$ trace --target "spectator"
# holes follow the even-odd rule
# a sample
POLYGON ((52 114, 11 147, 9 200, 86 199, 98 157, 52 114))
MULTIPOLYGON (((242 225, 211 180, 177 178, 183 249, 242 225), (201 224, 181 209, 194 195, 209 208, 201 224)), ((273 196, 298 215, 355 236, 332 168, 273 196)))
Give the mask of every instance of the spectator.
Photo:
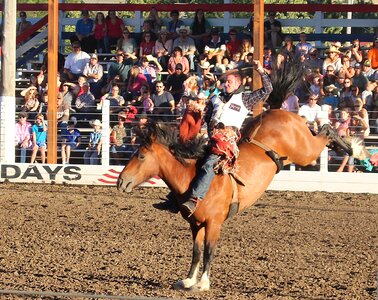
POLYGON ((117 16, 115 11, 113 10, 112 10, 108 12, 108 16, 106 18, 107 35, 105 41, 105 45, 106 53, 110 53, 111 47, 112 46, 116 46, 118 41, 122 36, 123 31, 125 26, 124 25, 123 21, 117 16))
POLYGON ((296 113, 298 112, 299 108, 299 99, 294 93, 290 93, 282 104, 281 109, 283 110, 290 111, 296 113))
POLYGON ((146 55, 148 56, 143 56, 141 59, 141 65, 139 68, 139 72, 144 75, 147 79, 150 90, 154 87, 154 81, 155 83, 157 77, 157 73, 161 72, 162 68, 157 58, 152 56, 153 55, 146 55))
POLYGON ((375 75, 376 71, 372 68, 369 60, 365 60, 362 65, 362 73, 370 82, 375 81, 375 75))
POLYGON ((122 36, 117 42, 117 51, 122 51, 123 53, 128 55, 132 57, 136 57, 137 51, 137 46, 136 42, 134 38, 132 38, 131 33, 127 27, 126 26, 123 30, 123 32, 122 36))
POLYGON ((25 163, 26 163, 27 152, 29 151, 32 144, 31 131, 31 123, 27 121, 28 115, 26 112, 20 112, 18 116, 19 117, 19 121, 15 124, 15 134, 16 162, 25 163))
POLYGON ((61 134, 62 138, 61 151, 62 160, 62 164, 69 164, 71 155, 71 151, 77 149, 81 143, 81 134, 79 130, 75 128, 76 122, 73 120, 69 120, 67 124, 67 128, 63 129, 61 134))
POLYGON ((362 72, 360 63, 356 63, 354 68, 355 72, 355 73, 352 79, 353 79, 353 85, 358 87, 360 91, 362 91, 366 89, 368 83, 368 79, 366 77, 362 72))
POLYGON ((321 113, 321 109, 320 105, 317 104, 318 99, 317 95, 310 94, 310 95, 306 104, 305 104, 300 107, 298 112, 299 116, 303 117, 306 119, 306 123, 310 130, 316 133, 318 132, 318 128, 320 124, 319 116, 321 113))
POLYGON ((75 97, 75 99, 79 96, 84 93, 84 84, 88 83, 87 80, 87 78, 83 75, 82 75, 78 77, 77 84, 73 83, 70 83, 72 90, 73 94, 75 97))
POLYGON ((75 115, 78 120, 87 120, 91 119, 92 113, 94 113, 96 105, 95 97, 93 95, 90 91, 89 83, 85 83, 83 86, 84 91, 81 95, 76 98, 75 105, 76 110, 75 108, 76 113, 75 115))
POLYGON ((307 57, 309 53, 312 48, 312 46, 311 44, 307 42, 307 37, 305 32, 301 32, 299 35, 300 42, 296 45, 296 51, 297 55, 303 54, 307 57))
POLYGON ((20 95, 24 97, 24 103, 22 107, 22 111, 28 113, 30 118, 33 119, 36 114, 37 110, 39 106, 38 93, 37 88, 34 86, 29 86, 28 88, 22 91, 21 91, 20 95))
POLYGON ((324 95, 323 88, 323 81, 320 75, 315 75, 312 77, 312 81, 310 87, 310 93, 318 96, 318 100, 321 100, 324 95))
POLYGON ((378 69, 378 37, 376 37, 374 41, 373 47, 369 50, 367 54, 367 58, 370 62, 372 68, 376 70, 378 69))
MULTIPOLYGON (((323 79, 323 85, 326 86, 336 83, 337 77, 335 74, 335 70, 333 66, 331 65, 329 65, 328 67, 327 65, 326 72, 322 74, 324 74, 323 79)), ((338 77, 345 78, 345 76, 343 75, 338 77)))
POLYGON ((263 49, 263 68, 266 73, 269 74, 271 73, 272 67, 271 67, 273 55, 272 57, 272 49, 266 45, 263 49))
POLYGON ((345 77, 351 78, 354 76, 355 72, 354 68, 350 65, 350 57, 347 55, 343 55, 342 59, 341 57, 342 64, 339 70, 338 75, 347 78, 345 77))
POLYGON ((20 20, 21 21, 17 23, 16 30, 16 35, 18 36, 23 32, 27 30, 32 27, 32 23, 26 19, 27 17, 27 15, 25 11, 21 11, 19 14, 20 20))
POLYGON ((175 73, 172 74, 168 76, 166 85, 166 89, 171 93, 174 99, 176 104, 179 102, 184 92, 184 87, 183 85, 186 79, 187 79, 187 75, 182 72, 183 67, 179 62, 177 65, 176 63, 175 73))
POLYGON ((243 60, 245 60, 246 56, 250 53, 253 53, 254 51, 254 47, 253 47, 250 39, 246 38, 242 40, 242 43, 240 49, 239 49, 242 55, 241 58, 243 60))
POLYGON ((76 41, 79 41, 82 49, 84 52, 91 53, 96 49, 96 41, 94 37, 94 33, 93 31, 94 25, 94 21, 89 17, 89 13, 87 10, 83 10, 81 14, 82 18, 77 21, 76 25, 75 34, 71 39, 71 44, 76 41))
POLYGON ((92 33, 94 37, 96 43, 96 47, 97 53, 101 53, 105 52, 105 41, 107 34, 107 28, 104 13, 100 12, 99 11, 96 15, 94 22, 94 27, 93 25, 92 33))
POLYGON ((207 45, 205 47, 204 55, 206 56, 207 60, 208 61, 212 64, 218 65, 222 64, 222 58, 225 56, 226 52, 226 46, 222 39, 221 40, 219 29, 215 28, 213 28, 211 32, 211 39, 207 45))
POLYGON ((71 81, 76 81, 81 74, 82 76, 84 69, 85 65, 89 62, 90 58, 90 56, 85 52, 81 50, 81 47, 80 42, 76 41, 72 43, 72 50, 73 50, 66 58, 64 66, 64 73, 68 80, 71 81))
POLYGON ((198 9, 195 13, 193 22, 191 23, 190 28, 191 33, 190 36, 194 41, 195 43, 195 47, 200 55, 201 54, 202 54, 205 46, 208 41, 211 30, 211 26, 210 24, 205 17, 204 11, 202 9, 198 9))
POLYGON ((280 48, 288 57, 293 58, 295 57, 296 50, 296 46, 294 45, 292 37, 287 35, 284 39, 284 43, 282 47, 280 48))
POLYGON ((171 56, 172 50, 173 40, 168 37, 168 31, 165 29, 161 29, 159 33, 158 38, 155 42, 154 51, 154 56, 158 58, 158 60, 164 71, 166 72, 169 58, 170 54, 171 56))
POLYGON ((361 96, 363 103, 367 110, 370 111, 372 110, 373 98, 373 91, 374 89, 377 85, 377 83, 373 82, 369 82, 366 89, 363 92, 362 90, 361 96))
POLYGON ((103 144, 101 128, 102 124, 100 120, 97 119, 88 123, 94 128, 93 132, 91 132, 88 146, 84 154, 84 162, 85 164, 94 165, 99 165, 100 163, 99 158, 101 154, 102 142, 103 144))
POLYGON ((215 75, 211 73, 211 69, 215 66, 213 65, 212 65, 207 61, 202 61, 199 65, 200 73, 197 77, 197 83, 200 88, 200 90, 203 86, 206 76, 207 76, 212 80, 213 80, 215 83, 216 79, 215 75))
POLYGON ((177 28, 180 28, 181 26, 185 26, 185 23, 180 19, 179 18, 179 11, 177 10, 172 10, 170 13, 171 20, 169 21, 167 25, 167 29, 169 33, 169 37, 174 40, 177 36, 177 28))
POLYGON ((230 40, 226 42, 226 53, 228 58, 232 58, 233 56, 236 52, 240 52, 240 48, 242 44, 242 40, 239 39, 237 35, 237 30, 235 29, 230 29, 228 34, 230 38, 230 40))
POLYGON ((62 82, 60 90, 63 96, 63 100, 69 107, 70 111, 74 111, 72 107, 74 97, 71 91, 71 87, 72 83, 68 82, 62 82))
POLYGON ((152 7, 150 10, 148 15, 145 20, 149 22, 151 24, 151 28, 155 35, 157 35, 161 29, 161 28, 163 24, 162 20, 159 15, 159 13, 156 8, 157 7, 152 7))
POLYGON ((99 98, 101 93, 102 81, 103 73, 103 69, 102 65, 98 63, 98 57, 95 53, 90 56, 90 60, 86 65, 83 72, 83 75, 87 77, 87 81, 90 85, 90 89, 93 94, 95 98, 99 98))
POLYGON ((317 48, 314 47, 313 46, 309 52, 308 58, 306 61, 306 65, 312 70, 317 69, 321 70, 323 65, 323 61, 319 56, 319 52, 317 48))
POLYGON ((338 93, 339 91, 337 87, 333 84, 326 86, 323 89, 325 93, 324 102, 324 104, 329 105, 331 106, 333 110, 337 109, 339 105, 339 100, 338 93))
POLYGON ((120 95, 120 90, 119 86, 115 85, 113 85, 110 94, 106 94, 102 96, 98 107, 102 107, 104 101, 109 101, 110 120, 113 124, 117 119, 117 114, 122 110, 125 103, 124 97, 120 95))
MULTIPOLYGON (((48 103, 48 92, 46 91, 44 91, 41 97, 41 101, 40 99, 39 104, 37 111, 38 113, 43 114, 45 118, 47 117, 48 103)), ((33 115, 34 117, 34 114, 33 115)))
POLYGON ((168 62, 168 72, 170 75, 174 73, 176 68, 176 66, 179 62, 182 65, 184 74, 188 74, 190 70, 189 63, 188 59, 185 57, 183 55, 182 49, 179 47, 175 47, 173 50, 172 54, 168 62))
POLYGON ((157 37, 156 36, 155 32, 153 30, 152 23, 148 20, 144 20, 142 26, 142 31, 141 29, 142 34, 142 38, 145 33, 149 33, 151 37, 150 39, 154 41, 155 41, 157 37))
POLYGON ((242 29, 243 37, 243 38, 247 38, 251 40, 252 42, 253 38, 253 33, 254 33, 253 29, 254 21, 254 17, 252 13, 251 15, 248 24, 242 29))
POLYGON ((354 108, 355 116, 357 116, 359 117, 356 119, 360 119, 362 124, 361 129, 363 129, 363 137, 366 137, 370 135, 369 117, 368 114, 367 110, 362 106, 364 106, 363 102, 361 98, 357 98, 355 101, 354 108))
POLYGON ((130 101, 134 100, 139 96, 139 92, 142 86, 144 85, 148 86, 148 81, 145 75, 140 73, 139 67, 135 65, 131 67, 129 79, 128 80, 126 101, 130 101))
POLYGON ((41 163, 45 163, 46 158, 46 154, 47 144, 46 145, 47 137, 47 127, 45 123, 43 114, 37 114, 36 118, 35 119, 35 123, 32 127, 32 152, 31 161, 32 165, 36 160, 36 157, 39 149, 41 159, 41 163))
POLYGON ((155 40, 153 39, 152 38, 151 32, 147 31, 148 32, 143 32, 141 41, 139 47, 139 56, 140 58, 146 55, 152 55, 154 52, 155 40))
POLYGON ((178 36, 173 42, 173 48, 177 48, 177 47, 181 48, 182 52, 182 55, 186 57, 187 58, 189 62, 190 70, 194 70, 194 58, 197 51, 194 40, 189 36, 190 32, 190 28, 186 26, 182 26, 178 28, 177 29, 178 36))
POLYGON ((158 118, 162 120, 164 122, 169 122, 175 109, 175 102, 173 97, 171 93, 167 91, 164 90, 164 85, 162 81, 156 81, 155 86, 156 92, 152 95, 152 99, 154 103, 154 114, 158 116, 158 118))
POLYGON ((277 48, 281 47, 282 41, 282 27, 281 22, 275 19, 277 13, 273 12, 269 12, 269 19, 264 22, 264 34, 265 44, 272 48, 277 48))
POLYGON ((350 78, 346 78, 344 81, 344 85, 340 93, 340 99, 338 107, 340 109, 347 109, 352 110, 354 106, 354 103, 352 97, 352 82, 350 78))
POLYGON ((57 116, 58 128, 65 128, 67 127, 67 123, 69 119, 70 112, 69 107, 66 102, 64 102, 62 93, 58 93, 57 98, 57 116))
POLYGON ((193 98, 196 97, 199 92, 199 88, 197 80, 197 76, 193 75, 192 75, 188 77, 183 84, 184 88, 184 93, 186 93, 193 97, 193 98))
POLYGON ((126 163, 125 158, 126 160, 126 153, 127 149, 126 138, 127 138, 126 127, 124 126, 126 119, 126 115, 123 111, 118 114, 118 124, 113 127, 111 133, 111 143, 110 154, 112 161, 111 163, 114 164, 121 165, 126 163))
POLYGON ((327 53, 327 57, 324 59, 323 66, 323 73, 321 74, 325 75, 326 71, 328 66, 332 66, 336 74, 340 69, 342 65, 341 60, 339 56, 340 52, 336 47, 332 46, 325 52, 327 53))
POLYGON ((148 114, 152 114, 154 109, 154 103, 151 98, 151 94, 149 89, 145 89, 140 93, 142 93, 141 98, 142 108, 143 106, 142 112, 148 114))
POLYGON ((107 82, 109 83, 113 80, 114 80, 116 76, 119 76, 120 80, 124 84, 126 83, 125 82, 128 78, 128 74, 130 70, 134 63, 134 57, 133 57, 129 54, 124 54, 122 50, 118 50, 116 56, 116 61, 111 62, 111 63, 108 68, 108 75, 107 82))
POLYGON ((363 59, 363 54, 361 49, 360 48, 360 43, 359 39, 354 39, 350 47, 350 54, 351 52, 350 59, 350 64, 353 68, 356 63, 361 63, 363 59))

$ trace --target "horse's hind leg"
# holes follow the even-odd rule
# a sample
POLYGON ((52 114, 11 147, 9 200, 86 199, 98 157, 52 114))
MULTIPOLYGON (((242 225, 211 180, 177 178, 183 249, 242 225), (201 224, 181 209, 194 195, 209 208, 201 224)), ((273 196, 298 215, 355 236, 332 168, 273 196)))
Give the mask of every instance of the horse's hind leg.
POLYGON ((322 136, 322 135, 327 137, 331 143, 335 143, 350 155, 354 154, 353 153, 353 150, 351 146, 342 139, 338 134, 329 124, 325 124, 322 128, 318 135, 318 136, 322 136))
POLYGON ((205 227, 199 227, 191 223, 191 227, 193 239, 193 244, 192 261, 189 273, 187 278, 182 280, 178 281, 173 285, 174 289, 188 289, 196 284, 200 266, 200 261, 202 250, 205 232, 205 227))

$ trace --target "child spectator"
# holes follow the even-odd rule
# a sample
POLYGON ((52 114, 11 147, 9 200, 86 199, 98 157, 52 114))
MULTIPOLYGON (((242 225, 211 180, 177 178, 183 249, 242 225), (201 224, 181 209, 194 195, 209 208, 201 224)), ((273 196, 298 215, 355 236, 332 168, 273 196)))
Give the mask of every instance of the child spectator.
POLYGON ((143 113, 150 114, 152 114, 154 109, 154 104, 151 98, 151 95, 149 89, 145 89, 143 92, 141 100, 142 101, 143 113))
POLYGON ((36 157, 39 149, 41 159, 41 163, 45 163, 46 158, 46 154, 47 144, 46 145, 47 137, 47 127, 45 123, 43 114, 37 114, 35 121, 35 123, 32 127, 32 139, 33 143, 32 146, 32 150, 31 163, 34 163, 36 161, 36 157))
POLYGON ((75 102, 76 118, 82 120, 87 120, 91 118, 91 114, 95 111, 96 103, 94 95, 90 92, 89 83, 85 83, 83 86, 84 92, 79 96, 77 98, 75 102))
POLYGON ((101 153, 102 143, 103 143, 102 138, 102 133, 100 129, 102 126, 102 124, 100 120, 96 119, 96 120, 90 122, 90 125, 94 128, 93 132, 91 132, 88 146, 84 154, 84 162, 85 164, 94 165, 99 165, 100 163, 99 158, 101 153))
POLYGON ((123 163, 125 163, 125 161, 121 162, 123 161, 121 160, 126 158, 126 149, 127 151, 126 138, 127 136, 126 129, 124 125, 127 117, 125 113, 121 111, 118 115, 118 124, 114 126, 111 132, 111 146, 110 153, 112 160, 113 163, 119 165, 123 163))
POLYGON ((61 133, 62 139, 61 152, 62 160, 62 164, 69 164, 71 153, 71 151, 78 148, 81 142, 81 134, 79 130, 75 128, 76 124, 74 120, 69 120, 67 124, 67 128, 62 130, 62 135, 61 133))

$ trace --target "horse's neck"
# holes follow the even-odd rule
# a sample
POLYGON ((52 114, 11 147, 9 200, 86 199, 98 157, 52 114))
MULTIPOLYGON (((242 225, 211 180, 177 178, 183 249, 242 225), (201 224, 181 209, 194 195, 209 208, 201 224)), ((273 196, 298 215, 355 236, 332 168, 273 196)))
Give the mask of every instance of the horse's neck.
POLYGON ((188 166, 185 166, 181 163, 170 153, 168 149, 165 149, 166 155, 160 158, 161 160, 159 171, 159 176, 167 185, 171 190, 177 194, 184 194, 188 189, 191 182, 195 175, 196 169, 194 160, 188 161, 188 166))

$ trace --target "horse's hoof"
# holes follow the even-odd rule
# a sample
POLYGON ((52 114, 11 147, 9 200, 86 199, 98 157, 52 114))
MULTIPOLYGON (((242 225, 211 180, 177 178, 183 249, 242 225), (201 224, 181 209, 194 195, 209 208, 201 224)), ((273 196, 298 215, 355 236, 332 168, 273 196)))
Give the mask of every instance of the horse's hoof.
POLYGON ((196 281, 189 279, 183 279, 185 280, 180 280, 173 284, 173 289, 178 290, 187 290, 191 289, 192 286, 196 284, 196 281))
POLYGON ((210 285, 206 283, 200 283, 200 282, 196 284, 191 287, 190 290, 192 292, 204 292, 210 290, 210 285))

